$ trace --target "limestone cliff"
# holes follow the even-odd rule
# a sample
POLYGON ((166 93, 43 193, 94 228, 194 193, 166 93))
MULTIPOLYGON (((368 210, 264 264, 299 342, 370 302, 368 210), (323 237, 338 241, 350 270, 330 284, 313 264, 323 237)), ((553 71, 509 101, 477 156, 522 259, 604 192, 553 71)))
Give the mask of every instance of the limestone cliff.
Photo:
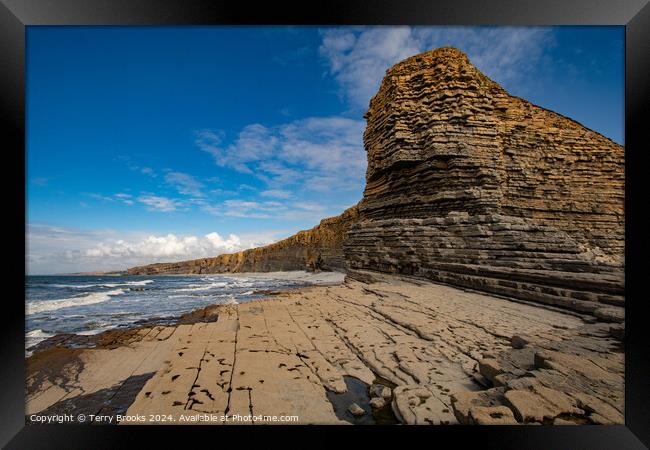
POLYGON ((348 209, 338 216, 324 219, 315 227, 309 230, 302 231, 284 240, 262 247, 214 257, 171 263, 161 263, 131 268, 126 272, 130 275, 187 274, 241 272, 259 272, 320 269, 329 270, 343 270, 344 264, 342 249, 342 243, 346 233, 352 223, 357 219, 359 209, 355 206, 348 209))
POLYGON ((362 279, 373 271, 403 274, 593 313, 603 303, 622 305, 624 286, 624 147, 570 119, 511 95, 472 65, 465 54, 453 48, 442 48, 410 57, 389 69, 365 116, 368 124, 363 138, 368 160, 364 197, 359 206, 359 221, 351 227, 343 248, 350 277, 362 279))

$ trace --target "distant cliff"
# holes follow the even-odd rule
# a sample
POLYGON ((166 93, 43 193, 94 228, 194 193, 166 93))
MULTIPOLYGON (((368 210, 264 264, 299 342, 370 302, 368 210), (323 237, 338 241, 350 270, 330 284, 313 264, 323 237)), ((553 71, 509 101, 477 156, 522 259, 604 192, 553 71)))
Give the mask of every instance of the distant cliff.
POLYGON ((408 275, 588 312, 607 304, 623 306, 624 278, 624 147, 568 118, 511 95, 472 65, 465 54, 453 48, 442 48, 410 57, 389 69, 365 116, 368 123, 363 137, 368 159, 365 194, 359 205, 359 221, 350 229, 344 248, 349 276, 362 279, 377 271, 408 275))
POLYGON ((181 274, 194 274, 248 272, 260 272, 321 269, 326 270, 344 270, 344 259, 342 249, 342 244, 346 234, 351 225, 358 217, 358 208, 355 206, 348 209, 338 216, 324 219, 315 227, 309 230, 302 231, 284 240, 262 247, 231 254, 225 254, 214 257, 171 263, 161 263, 131 268, 126 271, 130 275, 181 274))

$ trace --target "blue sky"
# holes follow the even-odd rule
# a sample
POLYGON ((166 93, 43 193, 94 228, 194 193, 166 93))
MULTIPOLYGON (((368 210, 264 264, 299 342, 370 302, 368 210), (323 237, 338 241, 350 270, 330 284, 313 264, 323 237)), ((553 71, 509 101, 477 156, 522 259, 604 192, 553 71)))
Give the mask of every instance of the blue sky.
POLYGON ((27 261, 29 274, 121 269, 137 264, 209 256, 272 242, 317 224, 322 218, 338 214, 362 198, 366 161, 362 138, 365 123, 362 116, 386 69, 404 58, 431 48, 452 45, 466 52, 477 67, 512 93, 572 118, 622 144, 624 131, 624 31, 622 27, 553 27, 537 28, 463 27, 27 27, 27 261))

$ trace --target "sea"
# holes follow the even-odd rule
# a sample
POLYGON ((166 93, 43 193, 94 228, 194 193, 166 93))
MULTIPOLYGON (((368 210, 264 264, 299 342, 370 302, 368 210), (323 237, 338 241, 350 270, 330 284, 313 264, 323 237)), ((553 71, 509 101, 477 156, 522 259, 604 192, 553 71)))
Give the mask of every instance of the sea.
POLYGON ((29 357, 29 348, 50 337, 60 333, 73 333, 83 335, 97 334, 106 330, 137 325, 152 320, 163 323, 174 319, 187 312, 213 304, 235 304, 260 298, 266 295, 258 291, 286 289, 312 285, 337 284, 343 280, 344 275, 337 272, 322 272, 317 274, 297 272, 276 272, 260 274, 133 276, 27 276, 25 289, 26 353, 29 357))

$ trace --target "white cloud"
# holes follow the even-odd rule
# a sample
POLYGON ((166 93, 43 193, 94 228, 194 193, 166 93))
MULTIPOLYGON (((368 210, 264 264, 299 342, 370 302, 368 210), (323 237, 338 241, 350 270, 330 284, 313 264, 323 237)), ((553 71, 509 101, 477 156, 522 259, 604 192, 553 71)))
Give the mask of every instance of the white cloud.
POLYGON ((527 27, 523 28, 509 27, 381 27, 330 29, 321 30, 322 41, 319 51, 328 64, 329 73, 334 76, 341 89, 341 94, 349 101, 351 109, 357 111, 366 109, 372 96, 376 93, 386 70, 396 63, 408 57, 424 51, 446 46, 453 46, 467 53, 472 63, 488 76, 501 84, 513 85, 533 71, 539 69, 544 51, 551 42, 551 30, 545 28, 527 27))
POLYGON ((277 189, 273 189, 271 190, 266 190, 261 192, 260 195, 266 197, 285 199, 291 198, 292 194, 291 192, 284 190, 277 189))
POLYGON ((228 200, 224 202, 225 206, 244 209, 249 209, 258 208, 262 205, 260 203, 252 201, 232 200, 228 200))
POLYGON ((129 242, 122 239, 110 242, 102 242, 91 248, 85 250, 85 256, 92 258, 125 258, 132 257, 156 260, 160 258, 167 258, 215 255, 220 253, 238 251, 242 248, 240 238, 232 234, 226 239, 222 238, 218 233, 214 232, 202 237, 192 236, 179 236, 172 234, 157 236, 151 235, 140 241, 129 242))
POLYGON ((317 203, 311 202, 298 202, 293 204, 296 208, 309 211, 323 212, 326 208, 322 205, 317 203))
POLYGON ((221 217, 228 217, 254 219, 301 220, 307 220, 317 222, 327 215, 333 215, 339 213, 339 207, 329 208, 317 202, 301 201, 289 202, 285 200, 279 201, 259 201, 249 200, 231 199, 218 204, 209 204, 203 205, 202 210, 210 214, 221 217))
POLYGON ((266 161, 259 161, 256 167, 255 174, 258 178, 266 183, 270 187, 274 189, 280 189, 289 187, 299 185, 305 176, 305 168, 295 167, 290 167, 285 161, 271 160, 266 161))
POLYGON ((262 125, 258 124, 251 124, 242 129, 233 144, 225 147, 221 146, 223 133, 212 130, 202 130, 197 133, 196 143, 202 150, 212 155, 217 165, 224 167, 230 167, 242 173, 253 173, 248 165, 249 163, 270 158, 277 143, 277 138, 271 134, 269 129, 262 125))
POLYGON ((363 147, 363 132, 366 126, 363 121, 339 117, 313 117, 287 124, 282 126, 279 132, 282 137, 280 147, 280 158, 289 164, 305 164, 309 169, 321 172, 334 172, 347 176, 360 176, 364 174, 366 163, 366 157, 363 147))
POLYGON ((114 198, 97 193, 86 193, 87 196, 93 198, 97 200, 100 200, 108 202, 114 202, 115 200, 114 198))
POLYGON ((140 172, 144 174, 154 178, 157 176, 155 172, 152 168, 148 167, 144 167, 140 169, 140 172))
POLYGON ((262 202, 238 200, 226 200, 219 211, 222 215, 230 217, 266 219, 276 217, 281 213, 287 209, 287 207, 277 202, 262 202))
POLYGON ((323 192, 327 191, 356 190, 360 192, 363 187, 366 163, 366 158, 363 146, 363 132, 365 125, 363 121, 340 117, 310 117, 271 127, 255 124, 245 127, 231 145, 225 146, 221 145, 223 133, 207 130, 197 132, 196 145, 213 156, 217 165, 233 169, 241 173, 252 174, 267 184, 269 188, 261 194, 266 197, 289 198, 289 192, 298 188, 323 192), (336 179, 343 181, 330 186, 314 186, 309 180, 322 179, 336 173, 336 179))
MULTIPOLYGON (((130 194, 122 193, 117 193, 111 196, 107 196, 102 194, 96 193, 85 193, 86 196, 105 202, 110 202, 112 203, 118 201, 125 204, 129 205, 133 205, 134 203, 130 194)), ((84 207, 89 206, 84 202, 79 203, 84 207)))
POLYGON ((206 235, 205 238, 212 244, 213 248, 224 248, 241 249, 241 241, 239 237, 233 234, 229 234, 228 240, 224 240, 217 232, 213 232, 206 235))
POLYGON ((258 125, 245 127, 231 145, 222 145, 223 133, 206 130, 197 133, 197 144, 202 150, 212 154, 217 165, 228 167, 238 172, 254 176, 266 185, 266 189, 244 193, 244 185, 234 194, 235 198, 216 203, 206 200, 201 206, 202 211, 221 218, 241 218, 267 220, 304 221, 316 223, 324 217, 340 213, 339 209, 333 205, 341 201, 354 201, 361 197, 365 180, 366 156, 363 146, 363 132, 365 125, 364 121, 335 116, 331 117, 310 117, 270 127, 258 125))
POLYGON ((360 108, 367 108, 369 100, 376 92, 386 70, 395 63, 405 58, 421 51, 421 43, 415 41, 410 27, 379 27, 359 30, 340 29, 326 30, 322 32, 322 42, 319 50, 329 64, 329 70, 339 84, 346 99, 350 102, 353 109, 360 108))
POLYGON ((129 170, 142 173, 153 178, 157 177, 155 170, 149 167, 145 167, 135 164, 132 160, 130 156, 121 155, 116 158, 127 166, 129 170))
POLYGON ((153 263, 210 257, 225 253, 229 253, 268 244, 291 234, 288 230, 259 232, 255 234, 229 235, 227 237, 214 231, 203 235, 158 234, 134 232, 120 233, 110 230, 83 230, 39 224, 28 224, 26 238, 27 244, 26 259, 29 274, 80 272, 110 270, 122 270, 132 266, 153 263))
POLYGON ((114 197, 125 204, 129 205, 130 206, 134 204, 134 202, 132 199, 132 195, 124 193, 118 193, 113 196, 114 197))
POLYGON ((188 174, 180 172, 168 172, 165 176, 165 181, 176 189, 180 194, 198 197, 204 197, 205 195, 202 191, 204 185, 192 176, 188 174))
POLYGON ((166 197, 151 195, 140 195, 137 200, 142 203, 148 206, 148 210, 152 211, 169 212, 176 211, 180 204, 177 200, 170 199, 166 197))

